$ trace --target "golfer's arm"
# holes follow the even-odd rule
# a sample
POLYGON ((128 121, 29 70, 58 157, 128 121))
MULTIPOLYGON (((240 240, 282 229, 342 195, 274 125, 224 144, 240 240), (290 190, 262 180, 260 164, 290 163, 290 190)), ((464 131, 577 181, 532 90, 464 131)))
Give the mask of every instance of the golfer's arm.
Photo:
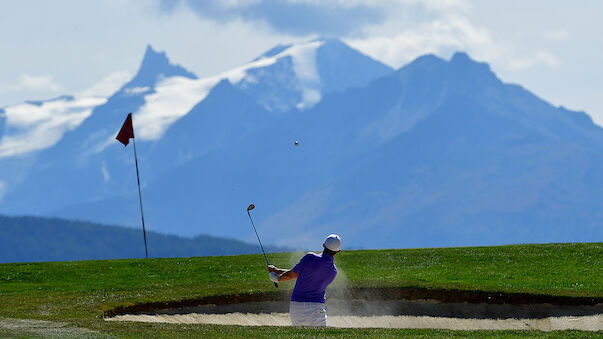
POLYGON ((294 279, 296 279, 298 276, 297 272, 296 274, 292 269, 290 270, 284 271, 284 272, 279 274, 279 281, 286 281, 294 279))

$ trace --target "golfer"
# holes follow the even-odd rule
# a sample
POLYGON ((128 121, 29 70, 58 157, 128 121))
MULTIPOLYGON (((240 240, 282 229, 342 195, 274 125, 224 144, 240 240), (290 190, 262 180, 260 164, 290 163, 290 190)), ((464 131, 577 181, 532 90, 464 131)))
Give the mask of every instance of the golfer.
POLYGON ((290 307, 290 316, 293 326, 326 326, 326 312, 325 308, 326 296, 326 288, 334 279, 337 274, 337 269, 334 263, 334 257, 341 249, 341 239, 337 234, 332 234, 328 236, 323 244, 323 250, 322 254, 308 253, 290 270, 279 269, 272 265, 268 266, 270 280, 274 282, 285 281, 293 279, 297 279, 291 298, 290 307))

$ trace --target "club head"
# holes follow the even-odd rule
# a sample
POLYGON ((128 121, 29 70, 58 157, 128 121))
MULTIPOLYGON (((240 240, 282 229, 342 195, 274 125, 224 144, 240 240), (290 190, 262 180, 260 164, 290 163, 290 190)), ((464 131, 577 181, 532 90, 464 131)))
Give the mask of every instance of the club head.
POLYGON ((247 209, 247 211, 253 210, 255 207, 255 205, 254 204, 250 204, 247 209))

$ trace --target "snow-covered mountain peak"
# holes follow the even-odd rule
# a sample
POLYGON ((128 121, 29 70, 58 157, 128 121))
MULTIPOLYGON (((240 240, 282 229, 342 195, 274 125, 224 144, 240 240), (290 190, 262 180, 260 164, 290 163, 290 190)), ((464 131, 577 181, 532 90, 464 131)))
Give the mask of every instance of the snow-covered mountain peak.
POLYGON ((184 76, 177 76, 160 79, 154 87, 154 91, 144 96, 145 103, 134 113, 135 124, 139 126, 137 136, 140 140, 154 140, 160 138, 165 130, 174 122, 191 111, 194 106, 204 100, 213 87, 221 81, 225 79, 236 85, 247 75, 247 70, 269 66, 275 62, 276 58, 262 58, 214 76, 199 78, 192 78, 184 76))
POLYGON ((394 72, 391 68, 362 54, 336 39, 318 39, 311 41, 286 45, 278 45, 251 62, 214 76, 199 78, 182 73, 164 73, 172 76, 158 79, 154 86, 141 86, 142 82, 137 80, 149 64, 160 64, 164 67, 180 67, 170 65, 164 54, 155 52, 149 47, 138 75, 132 82, 144 96, 144 104, 135 112, 134 117, 139 131, 137 135, 140 139, 153 140, 160 138, 165 130, 174 122, 191 111, 194 106, 204 100, 210 91, 216 84, 225 79, 257 100, 260 105, 269 111, 283 113, 295 110, 305 110, 312 107, 319 102, 324 94, 336 91, 342 91, 350 87, 367 85, 372 79, 394 72))
MULTIPOLYGON (((295 77, 289 81, 298 81, 300 85, 301 101, 296 105, 299 109, 311 106, 320 100, 320 93, 318 89, 320 85, 320 80, 316 70, 315 57, 316 49, 323 44, 319 40, 306 43, 291 45, 277 53, 267 53, 251 62, 214 76, 199 78, 193 78, 185 76, 176 76, 160 79, 154 87, 154 91, 144 96, 145 104, 134 114, 135 124, 139 126, 137 137, 143 140, 152 140, 160 138, 169 125, 188 113, 195 105, 202 101, 216 84, 225 79, 242 88, 248 88, 250 84, 256 84, 260 81, 256 75, 260 73, 265 74, 266 68, 273 65, 286 58, 290 60, 295 77)), ((270 77, 277 77, 279 74, 270 73, 270 77)), ((148 59, 161 58, 161 54, 148 59)), ((144 67, 145 61, 142 62, 141 71, 144 67)))
POLYGON ((283 50, 279 53, 271 57, 276 63, 279 59, 286 58, 291 58, 293 70, 299 83, 299 89, 301 92, 301 100, 295 105, 297 109, 303 110, 313 106, 321 100, 321 80, 318 73, 316 55, 317 51, 325 42, 317 39, 309 42, 291 45, 283 50))
POLYGON ((237 86, 245 90, 257 98, 259 104, 270 111, 285 112, 292 110, 304 110, 310 108, 321 100, 324 95, 333 92, 341 92, 351 87, 359 87, 364 86, 374 79, 392 73, 392 69, 350 47, 340 40, 336 39, 317 39, 311 41, 288 45, 279 45, 264 54, 257 59, 271 59, 275 60, 271 66, 263 69, 251 69, 246 77, 237 86))

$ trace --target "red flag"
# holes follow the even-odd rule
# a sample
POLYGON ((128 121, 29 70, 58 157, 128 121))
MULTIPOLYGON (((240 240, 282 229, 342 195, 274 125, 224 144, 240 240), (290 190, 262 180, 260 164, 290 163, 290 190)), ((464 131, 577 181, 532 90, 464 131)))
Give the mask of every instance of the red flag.
POLYGON ((130 138, 134 138, 134 133, 133 129, 131 113, 129 113, 123 125, 116 138, 116 139, 122 143, 126 146, 129 144, 129 140, 130 138))

